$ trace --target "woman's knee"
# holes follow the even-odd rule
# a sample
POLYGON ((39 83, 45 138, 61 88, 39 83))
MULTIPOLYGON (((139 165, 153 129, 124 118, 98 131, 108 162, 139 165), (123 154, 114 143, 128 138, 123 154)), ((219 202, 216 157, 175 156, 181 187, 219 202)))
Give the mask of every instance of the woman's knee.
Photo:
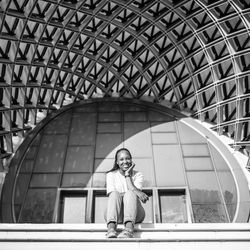
POLYGON ((117 201, 118 202, 121 198, 121 194, 120 193, 116 191, 113 191, 109 194, 108 199, 108 200, 112 202, 117 201))
POLYGON ((126 196, 137 197, 137 196, 134 191, 130 190, 127 190, 125 194, 123 195, 126 196))
POLYGON ((129 201, 127 202, 135 201, 136 203, 137 198, 138 200, 137 196, 133 191, 129 190, 124 194, 124 199, 123 197, 124 202, 129 201))
POLYGON ((109 195, 109 197, 120 197, 120 193, 117 191, 112 191, 109 195))

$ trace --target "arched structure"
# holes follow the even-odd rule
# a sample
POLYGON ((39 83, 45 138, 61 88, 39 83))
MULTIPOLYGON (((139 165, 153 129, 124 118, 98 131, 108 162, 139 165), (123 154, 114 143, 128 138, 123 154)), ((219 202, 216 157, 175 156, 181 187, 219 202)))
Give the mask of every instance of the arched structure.
MULTIPOLYGON (((23 140, 41 129, 47 121, 66 109, 83 102, 115 101, 117 97, 137 105, 137 101, 147 101, 147 105, 160 109, 158 105, 166 108, 169 112, 188 115, 187 122, 192 127, 195 123, 192 119, 209 122, 211 129, 221 135, 230 137, 230 145, 234 150, 238 150, 249 157, 250 147, 250 6, 249 0, 1 0, 0 5, 0 170, 0 192, 6 171, 10 168, 6 182, 18 175, 19 166, 15 165, 19 160, 20 153, 29 139, 23 140), (11 157, 13 161, 9 164, 11 157)), ((238 176, 238 162, 231 164, 227 162, 233 156, 228 153, 222 159, 235 181, 235 189, 238 196, 231 204, 224 196, 223 186, 217 171, 216 163, 212 164, 217 180, 222 204, 225 210, 226 221, 245 221, 249 209, 246 180, 238 176), (238 199, 243 192, 245 200, 238 199), (238 185, 244 185, 240 192, 238 185)), ((17 207, 25 207, 25 202, 14 202, 16 182, 11 185, 13 193, 4 196, 4 206, 11 207, 8 221, 23 221, 17 207)), ((185 168, 186 157, 184 153, 180 165, 185 173, 194 171, 195 165, 185 168)), ((207 131, 200 126, 198 130, 205 141, 207 131)), ((151 191, 162 197, 165 191, 151 191)), ((212 150, 215 155, 219 148, 214 151, 209 145, 212 160, 212 150)), ((37 184, 41 181, 42 176, 37 176, 37 184)), ((182 150, 182 142, 178 139, 178 145, 182 150)), ((196 216, 190 207, 190 216, 196 216)), ((154 216, 160 216, 160 205, 159 210, 154 216)), ((190 186, 184 193, 191 192, 190 186)), ((147 122, 151 122, 147 113, 147 122)), ((243 167, 250 166, 249 161, 243 167)), ((176 124, 175 131, 180 129, 176 124)), ((108 129, 104 125, 101 129, 108 129)), ((79 134, 82 128, 78 127, 79 134)))
POLYGON ((231 145, 249 155, 249 98, 250 94, 249 71, 250 64, 249 60, 250 42, 249 34, 250 24, 250 6, 248 0, 101 0, 1 0, 0 5, 0 126, 1 158, 13 153, 24 135, 52 111, 73 102, 85 99, 99 97, 127 97, 135 99, 145 99, 190 113, 193 117, 213 123, 212 129, 233 139, 231 145))
POLYGON ((29 135, 18 150, 11 163, 2 194, 1 213, 3 222, 34 223, 104 223, 104 214, 106 203, 106 185, 105 180, 106 172, 112 168, 116 150, 125 147, 131 151, 136 165, 135 169, 144 173, 144 181, 143 190, 149 195, 150 199, 145 205, 146 213, 145 223, 196 223, 247 222, 250 208, 250 200, 247 181, 239 165, 227 147, 211 132, 200 124, 176 111, 151 103, 126 99, 108 99, 96 99, 70 105, 50 115, 37 126, 29 135))

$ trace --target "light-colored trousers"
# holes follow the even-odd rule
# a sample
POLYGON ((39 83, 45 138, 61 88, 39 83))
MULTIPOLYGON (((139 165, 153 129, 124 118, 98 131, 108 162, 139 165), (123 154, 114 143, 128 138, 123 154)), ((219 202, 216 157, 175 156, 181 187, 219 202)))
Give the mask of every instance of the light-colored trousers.
POLYGON ((140 223, 144 220, 145 216, 145 211, 141 204, 141 203, 136 194, 132 191, 128 190, 128 191, 124 193, 120 193, 116 191, 114 191, 109 194, 107 208, 106 216, 105 217, 107 224, 110 222, 115 222, 116 224, 120 223, 124 223, 124 224, 129 221, 133 223, 133 225, 136 223, 140 223))

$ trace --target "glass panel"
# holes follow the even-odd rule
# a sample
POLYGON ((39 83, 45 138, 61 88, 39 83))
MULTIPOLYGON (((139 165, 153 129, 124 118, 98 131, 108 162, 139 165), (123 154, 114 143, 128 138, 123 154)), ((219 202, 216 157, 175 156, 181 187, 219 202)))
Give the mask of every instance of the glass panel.
POLYGON ((114 164, 114 158, 112 159, 95 159, 95 167, 94 165, 95 172, 106 172, 112 169, 112 168, 114 164))
POLYGON ((185 185, 184 169, 183 169, 181 157, 179 147, 178 145, 153 145, 154 159, 156 175, 156 180, 157 186, 181 186, 185 185))
POLYGON ((149 117, 149 120, 152 121, 172 121, 176 118, 170 117, 172 116, 168 116, 165 114, 161 114, 163 113, 153 111, 149 111, 148 113, 149 117))
POLYGON ((187 176, 191 195, 192 202, 197 203, 221 203, 221 195, 217 181, 215 173, 211 171, 203 171, 201 172, 187 172, 187 176))
POLYGON ((198 223, 221 223, 228 222, 225 212, 224 206, 221 204, 192 204, 193 211, 194 215, 195 222, 198 223))
POLYGON ((160 204, 161 218, 161 222, 164 223, 187 223, 187 215, 186 206, 185 195, 181 193, 168 193, 160 190, 159 194, 160 204))
POLYGON ((85 105, 85 104, 79 107, 75 107, 73 110, 74 113, 79 112, 85 113, 92 112, 96 112, 96 105, 97 104, 93 103, 89 105, 85 105))
POLYGON ((136 155, 138 157, 150 157, 152 156, 152 152, 151 143, 152 145, 151 139, 150 130, 148 126, 148 123, 142 122, 129 122, 124 123, 124 146, 130 150, 132 154, 132 155, 136 155))
POLYGON ((107 110, 111 112, 111 111, 113 112, 117 112, 121 111, 122 107, 122 104, 118 102, 118 103, 113 102, 107 103, 102 102, 100 103, 99 103, 98 107, 98 111, 103 112, 107 112, 107 110))
POLYGON ((150 123, 151 125, 151 131, 154 132, 176 132, 175 126, 175 122, 161 123, 152 122, 150 123))
POLYGON ((106 174, 104 173, 94 173, 93 176, 93 187, 103 187, 103 189, 106 185, 106 174))
POLYGON ((98 127, 97 129, 98 133, 119 133, 123 132, 121 130, 121 123, 98 123, 98 127))
POLYGON ((181 143, 206 143, 206 139, 200 134, 193 129, 186 125, 180 122, 178 122, 178 127, 180 138, 181 143))
POLYGON ((36 162, 35 168, 34 172, 59 172, 61 171, 63 166, 66 148, 67 142, 67 136, 65 135, 46 135, 44 136, 43 136, 41 144, 39 149, 38 156, 36 162))
POLYGON ((124 125, 124 135, 125 139, 128 139, 138 133, 142 132, 143 130, 147 130, 149 127, 147 122, 125 122, 124 125))
POLYGON ((69 145, 93 145, 95 144, 96 124, 96 113, 74 113, 73 116, 72 123, 70 131, 69 145))
POLYGON ((30 187, 57 187, 59 184, 59 179, 60 175, 58 174, 53 174, 49 173, 51 174, 33 174, 31 180, 30 187))
POLYGON ((25 202, 24 206, 21 213, 21 217, 19 222, 24 223, 52 223, 53 221, 53 215, 55 203, 56 195, 56 189, 29 189, 25 202))
POLYGON ((64 172, 91 172, 93 168, 94 148, 95 147, 89 146, 69 146, 67 152, 66 161, 65 163, 64 172))
POLYGON ((120 122, 121 120, 121 113, 117 113, 106 112, 102 113, 99 113, 98 116, 98 122, 120 122))
POLYGON ((228 211, 230 218, 231 222, 232 221, 235 215, 236 210, 237 198, 237 192, 235 182, 233 177, 230 171, 223 172, 219 171, 217 173, 220 183, 224 198, 228 211))
POLYGON ((34 159, 36 155, 37 149, 38 151, 38 146, 37 146, 31 145, 33 146, 30 146, 25 156, 26 159, 34 159))
POLYGON ((152 133, 152 143, 155 144, 177 144, 178 142, 178 141, 176 133, 152 133))
POLYGON ((77 195, 79 196, 67 196, 63 197, 63 205, 62 212, 63 210, 62 221, 64 223, 85 223, 86 205, 86 195, 81 195, 83 196, 77 195))
POLYGON ((107 198, 105 194, 100 194, 96 193, 94 197, 94 223, 106 223, 105 219, 106 215, 105 215, 107 208, 107 198))
POLYGON ((122 147, 122 135, 120 134, 97 134, 96 148, 95 157, 98 158, 110 158, 114 157, 117 150, 122 147))
POLYGON ((149 158, 135 158, 137 159, 133 159, 135 166, 134 170, 137 171, 142 172, 143 176, 144 176, 143 187, 148 187, 155 186, 155 182, 154 169, 153 160, 149 158))
POLYGON ((192 145, 182 145, 183 155, 186 156, 210 156, 209 153, 208 146, 206 144, 202 144, 196 145, 198 144, 194 144, 192 145))
POLYGON ((209 144, 210 148, 214 163, 216 169, 219 170, 229 170, 229 167, 226 162, 222 156, 218 151, 218 149, 217 151, 211 143, 209 144))
POLYGON ((38 146, 40 143, 40 141, 43 135, 43 132, 42 131, 38 133, 35 137, 32 142, 32 146, 38 146))
POLYGON ((144 112, 128 112, 124 113, 124 121, 147 121, 146 113, 144 112))
POLYGON ((26 193, 26 191, 28 187, 30 178, 30 174, 19 174, 18 177, 17 182, 15 188, 15 203, 21 204, 22 203, 26 193))
POLYGON ((44 131, 45 134, 67 134, 69 129, 69 127, 71 120, 71 112, 66 112, 68 113, 59 116, 54 119, 47 124, 44 131))
POLYGON ((207 157, 187 157, 189 158, 184 158, 185 166, 186 166, 186 170, 190 171, 193 170, 213 170, 213 167, 211 159, 207 157))
POLYGON ((34 161, 35 160, 29 160, 25 159, 22 163, 20 171, 20 173, 31 173, 33 171, 34 161))
POLYGON ((86 174, 80 173, 76 173, 74 174, 63 174, 62 183, 62 187, 83 187, 90 186, 90 182, 91 174, 87 173, 86 174))
POLYGON ((142 106, 138 106, 135 104, 134 103, 132 104, 123 103, 122 105, 123 111, 138 111, 138 112, 146 110, 144 109, 146 108, 142 106))
POLYGON ((190 190, 191 199, 192 203, 195 222, 227 222, 228 220, 226 214, 225 208, 222 202, 221 195, 217 181, 215 173, 211 171, 204 171, 200 172, 187 172, 187 174, 190 190))
POLYGON ((237 192, 235 182, 233 177, 230 171, 223 172, 219 171, 218 170, 217 174, 219 178, 221 187, 223 192, 224 198, 226 203, 230 204, 231 203, 237 203, 237 192))

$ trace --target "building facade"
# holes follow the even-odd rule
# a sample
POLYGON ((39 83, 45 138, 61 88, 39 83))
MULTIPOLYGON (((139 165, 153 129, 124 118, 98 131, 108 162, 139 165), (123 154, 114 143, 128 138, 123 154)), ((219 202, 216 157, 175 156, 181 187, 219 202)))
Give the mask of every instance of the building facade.
POLYGON ((144 184, 143 188, 150 198, 145 207, 146 213, 145 223, 207 223, 248 222, 250 200, 247 180, 239 164, 225 145, 210 131, 190 117, 185 116, 178 111, 146 102, 111 98, 86 101, 68 106, 63 109, 53 113, 40 123, 29 135, 18 150, 10 165, 10 169, 5 181, 2 198, 2 213, 3 222, 31 223, 55 223, 59 222, 72 223, 105 223, 104 216, 106 201, 106 172, 111 169, 114 163, 115 152, 120 148, 126 147, 130 150, 136 165, 135 169, 141 171, 144 175, 144 184))
POLYGON ((250 4, 248 0, 60 0, 1 0, 0 6, 0 158, 1 222, 19 224, 29 223, 56 224, 83 224, 88 232, 96 224, 105 225, 103 216, 106 200, 105 173, 112 167, 116 150, 122 147, 130 148, 137 169, 144 173, 145 179, 143 190, 151 197, 145 206, 146 216, 144 224, 159 227, 172 223, 186 225, 203 223, 209 227, 210 223, 243 223, 249 223, 250 199, 249 193, 250 143, 250 4))

